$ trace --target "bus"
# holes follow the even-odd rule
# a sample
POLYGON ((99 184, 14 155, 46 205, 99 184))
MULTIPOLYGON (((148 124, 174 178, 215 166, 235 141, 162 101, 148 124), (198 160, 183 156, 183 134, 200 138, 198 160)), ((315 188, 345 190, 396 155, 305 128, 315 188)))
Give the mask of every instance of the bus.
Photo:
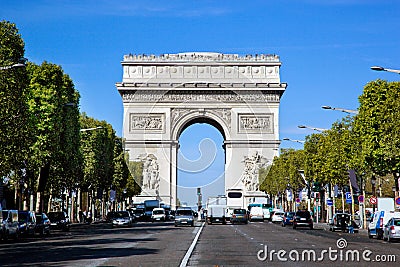
POLYGON ((245 208, 244 199, 245 201, 244 196, 242 190, 243 189, 228 189, 227 192, 227 207, 226 216, 228 221, 232 215, 234 209, 243 209, 245 208))

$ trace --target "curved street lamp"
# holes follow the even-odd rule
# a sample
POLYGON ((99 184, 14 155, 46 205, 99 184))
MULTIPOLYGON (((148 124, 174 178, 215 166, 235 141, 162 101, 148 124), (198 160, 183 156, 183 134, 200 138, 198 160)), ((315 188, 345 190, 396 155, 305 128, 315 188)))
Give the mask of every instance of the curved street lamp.
POLYGON ((17 64, 12 64, 14 65, 0 67, 0 70, 5 70, 15 68, 25 67, 25 64, 19 63, 15 63, 17 64))
POLYGON ((356 110, 347 109, 335 107, 327 106, 322 106, 323 109, 327 109, 340 111, 348 114, 358 114, 358 111, 356 110))
POLYGON ((298 128, 300 128, 305 129, 305 128, 321 132, 328 130, 329 129, 321 128, 314 127, 303 125, 299 125, 298 128))
POLYGON ((281 139, 287 141, 295 142, 303 144, 306 142, 303 140, 298 140, 286 138, 281 139))
POLYGON ((380 66, 372 66, 371 69, 377 71, 385 71, 395 73, 400 74, 400 70, 392 69, 385 68, 380 66))
POLYGON ((95 130, 99 129, 103 129, 103 127, 101 126, 96 127, 92 128, 80 129, 81 133, 82 132, 95 130))

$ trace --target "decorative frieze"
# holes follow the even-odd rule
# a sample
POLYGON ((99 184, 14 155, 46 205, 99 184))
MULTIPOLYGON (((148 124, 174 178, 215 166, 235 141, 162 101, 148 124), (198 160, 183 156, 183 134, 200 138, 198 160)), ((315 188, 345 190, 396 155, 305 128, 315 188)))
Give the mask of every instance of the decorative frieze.
POLYGON ((183 103, 188 102, 201 102, 244 103, 252 102, 257 103, 264 102, 275 103, 279 103, 280 99, 280 93, 272 93, 266 94, 259 92, 246 92, 240 91, 240 93, 236 93, 232 91, 170 91, 166 92, 151 90, 141 90, 134 93, 126 92, 121 93, 124 103, 135 102, 150 102, 154 103, 171 102, 183 103))
POLYGON ((137 113, 131 113, 130 116, 130 130, 131 132, 136 131, 150 131, 163 132, 165 128, 165 114, 157 114, 137 113))
POLYGON ((260 133, 258 132, 267 133, 272 133, 274 132, 273 121, 273 114, 239 114, 238 117, 239 122, 238 123, 238 131, 241 133, 260 133))

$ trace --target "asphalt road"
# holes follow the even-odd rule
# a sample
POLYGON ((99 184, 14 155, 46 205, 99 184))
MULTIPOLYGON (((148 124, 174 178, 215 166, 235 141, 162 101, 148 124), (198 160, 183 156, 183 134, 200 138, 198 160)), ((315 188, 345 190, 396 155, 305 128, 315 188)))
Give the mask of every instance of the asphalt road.
POLYGON ((183 263, 187 266, 318 266, 322 265, 337 266, 397 266, 400 259, 400 242, 390 243, 381 240, 369 239, 366 233, 351 234, 324 230, 322 226, 316 226, 314 230, 304 229, 295 229, 265 222, 253 222, 246 225, 221 225, 215 224, 202 226, 202 222, 197 222, 195 227, 175 227, 171 221, 166 223, 139 223, 130 228, 113 228, 108 224, 102 224, 82 225, 73 227, 70 232, 54 232, 48 237, 42 238, 38 237, 6 243, 0 243, 0 266, 179 266, 183 263), (359 255, 359 260, 355 261, 351 256, 356 250, 359 255), (376 262, 377 256, 385 258, 386 262, 376 262), (192 241, 198 236, 197 242, 192 241), (188 252, 190 247, 194 250, 188 252))

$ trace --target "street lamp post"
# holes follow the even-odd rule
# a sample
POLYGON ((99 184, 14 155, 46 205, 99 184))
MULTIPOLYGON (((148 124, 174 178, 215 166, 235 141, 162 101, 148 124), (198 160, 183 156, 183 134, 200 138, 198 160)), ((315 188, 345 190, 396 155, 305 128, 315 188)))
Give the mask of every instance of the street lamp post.
POLYGON ((286 138, 281 139, 287 141, 295 142, 303 144, 306 142, 303 140, 298 140, 286 138))
POLYGON ((320 132, 322 132, 327 130, 329 129, 324 128, 320 128, 314 127, 303 125, 299 125, 298 128, 300 128, 305 129, 305 128, 313 130, 320 132))
POLYGON ((385 71, 395 73, 400 74, 400 70, 394 69, 390 69, 379 66, 372 66, 371 69, 377 71, 385 71))
MULTIPOLYGON (((376 180, 375 176, 372 176, 371 178, 372 192, 374 198, 376 194, 376 180)), ((375 213, 375 204, 373 204, 373 213, 375 213)))
POLYGON ((358 111, 356 110, 347 109, 336 107, 326 106, 322 106, 323 109, 327 109, 340 111, 348 114, 358 114, 358 111))

